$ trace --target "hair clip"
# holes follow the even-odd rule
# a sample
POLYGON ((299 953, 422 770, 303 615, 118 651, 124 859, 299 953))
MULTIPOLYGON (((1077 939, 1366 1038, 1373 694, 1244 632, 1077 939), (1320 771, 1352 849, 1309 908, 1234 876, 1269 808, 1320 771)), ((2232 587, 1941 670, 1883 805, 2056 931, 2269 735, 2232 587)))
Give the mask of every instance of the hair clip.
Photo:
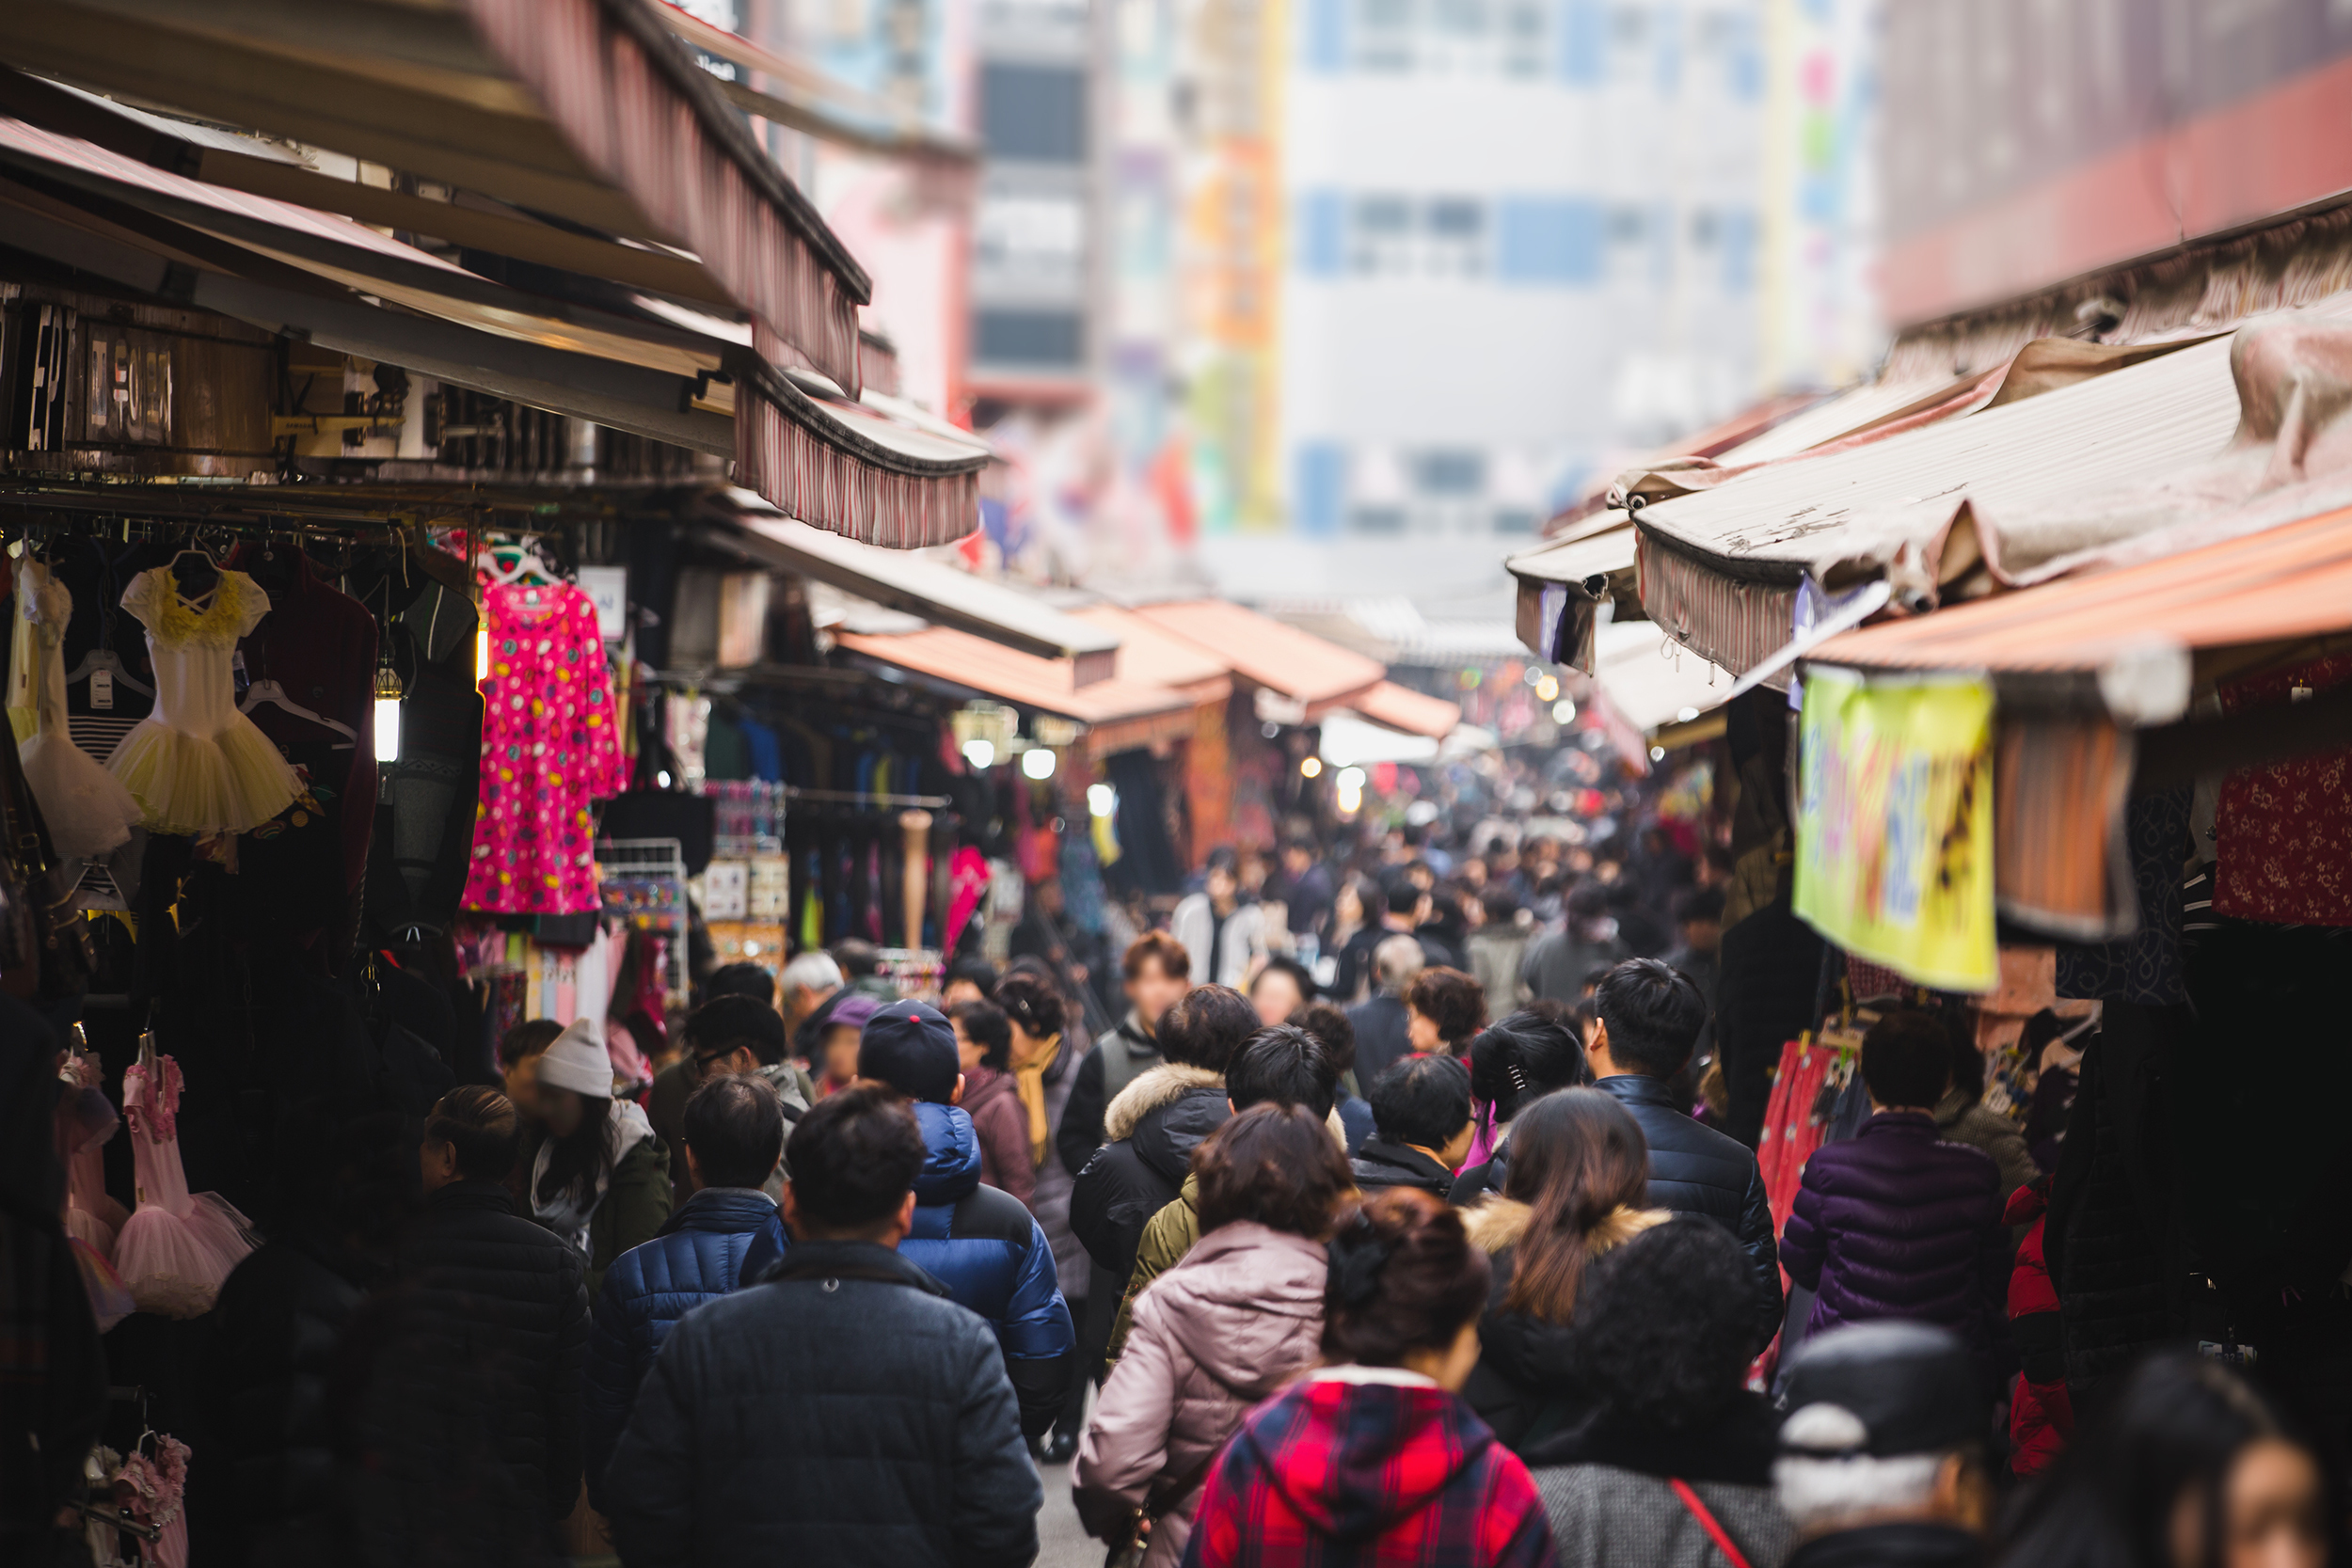
POLYGON ((1516 1092, 1521 1094, 1526 1094, 1531 1086, 1520 1065, 1515 1060, 1508 1064, 1505 1069, 1516 1092))

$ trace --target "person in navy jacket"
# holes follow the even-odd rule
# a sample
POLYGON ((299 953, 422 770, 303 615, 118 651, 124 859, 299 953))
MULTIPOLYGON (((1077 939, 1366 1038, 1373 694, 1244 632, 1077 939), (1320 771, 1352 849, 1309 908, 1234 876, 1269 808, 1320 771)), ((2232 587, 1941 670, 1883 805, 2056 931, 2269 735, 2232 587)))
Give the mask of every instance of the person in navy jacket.
MULTIPOLYGON (((972 1119, 957 1106, 963 1082, 952 1025, 934 1006, 904 1000, 878 1010, 862 1029, 857 1081, 886 1085, 911 1100, 927 1154, 913 1186, 916 1203, 912 1227, 897 1248, 904 1259, 946 1286, 952 1301, 978 1314, 993 1330, 1018 1401, 1023 1436, 1034 1440, 1053 1428, 1078 1361, 1073 1328, 1047 1238, 1025 1206, 1007 1193, 980 1182, 980 1148, 972 1119)), ((788 1253, 788 1243, 762 1242, 745 1261, 744 1277, 760 1280, 788 1253)))
POLYGON ((783 1247, 784 1233, 777 1203, 761 1189, 778 1168, 786 1137, 780 1097, 767 1082, 755 1076, 723 1076, 704 1084, 686 1103, 682 1122, 687 1164, 696 1190, 650 1240, 620 1256, 607 1273, 596 1307, 585 1362, 582 1413, 585 1466, 592 1503, 602 1508, 605 1472, 644 1377, 664 1339, 689 1310, 732 1292, 752 1277, 742 1266, 756 1243, 771 1256, 783 1247))

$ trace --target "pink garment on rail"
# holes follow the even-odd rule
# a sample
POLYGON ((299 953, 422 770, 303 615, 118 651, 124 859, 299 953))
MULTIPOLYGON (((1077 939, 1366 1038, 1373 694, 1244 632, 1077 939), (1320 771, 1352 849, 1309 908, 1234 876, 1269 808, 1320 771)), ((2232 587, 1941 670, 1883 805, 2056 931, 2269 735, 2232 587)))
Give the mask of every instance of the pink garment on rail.
POLYGON ((626 784, 612 677, 592 601, 571 585, 512 585, 488 588, 485 605, 490 641, 488 674, 481 686, 485 705, 478 810, 464 908, 500 912, 585 913, 599 907, 594 865, 592 800, 618 795, 626 784))
POLYGON ((153 1076, 136 1064, 125 1069, 123 1116, 131 1130, 137 1205, 116 1237, 113 1263, 138 1309, 178 1318, 195 1318, 210 1310, 228 1274, 253 1249, 246 1218, 216 1193, 189 1194, 177 1145, 176 1112, 181 1094, 181 1073, 172 1056, 157 1055, 153 1076))

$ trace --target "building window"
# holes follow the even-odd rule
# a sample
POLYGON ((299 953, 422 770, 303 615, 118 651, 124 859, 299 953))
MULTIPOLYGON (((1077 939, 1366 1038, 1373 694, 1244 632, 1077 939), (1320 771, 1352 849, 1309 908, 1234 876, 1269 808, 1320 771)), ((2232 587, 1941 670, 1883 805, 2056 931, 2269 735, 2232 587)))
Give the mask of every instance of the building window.
POLYGON ((975 360, 984 365, 1073 372, 1083 368, 1084 347, 1083 320, 1077 311, 983 309, 975 313, 975 360))
POLYGON ((1603 219, 1597 203, 1580 198, 1510 198, 1497 204, 1497 273, 1503 280, 1514 283, 1590 286, 1598 283, 1602 272, 1603 219))
POLYGON ((1016 275, 1031 284, 1049 282, 1067 289, 1083 282, 1085 211, 1081 202, 1068 198, 993 196, 979 202, 975 222, 975 261, 984 271, 1016 275))
POLYGON ((1376 72, 1401 72, 1412 70, 1415 60, 1416 0, 1356 0, 1355 59, 1358 69, 1376 72))
POLYGON ((1313 536, 1327 536, 1337 532, 1343 505, 1346 483, 1347 455, 1345 448, 1333 441, 1300 442, 1294 456, 1293 520, 1298 531, 1313 536))
POLYGON ((1483 203, 1470 198, 1445 197, 1432 198, 1424 204, 1423 273, 1437 277, 1476 277, 1486 270, 1486 214, 1483 203))
POLYGON ((1308 277, 1337 277, 1345 268, 1345 202, 1340 192, 1326 189, 1303 191, 1296 199, 1295 250, 1299 270, 1308 277))
POLYGON ((1485 489, 1486 478, 1486 454, 1473 449, 1429 449, 1415 455, 1411 461, 1415 488, 1423 496, 1438 499, 1455 499, 1478 495, 1485 489))
POLYGON ((1349 269, 1356 274, 1369 276, 1397 276, 1409 272, 1412 261, 1412 203, 1401 195, 1358 196, 1350 212, 1349 269))
POLYGON ((987 152, 992 158, 1052 164, 1079 164, 1085 162, 1087 77, 1080 68, 990 63, 983 66, 981 82, 982 133, 987 152))

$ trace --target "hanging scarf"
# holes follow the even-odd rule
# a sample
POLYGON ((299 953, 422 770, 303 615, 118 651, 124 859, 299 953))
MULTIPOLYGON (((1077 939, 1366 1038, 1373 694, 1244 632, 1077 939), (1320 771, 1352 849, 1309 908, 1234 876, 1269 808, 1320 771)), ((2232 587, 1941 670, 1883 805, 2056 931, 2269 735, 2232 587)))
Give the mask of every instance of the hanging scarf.
POLYGON ((1043 1046, 1034 1060, 1015 1067, 1014 1073, 1017 1093, 1027 1113, 1030 1140, 1034 1164, 1042 1166, 1050 1140, 1043 1075, 1057 1058, 1062 1037, 1057 1035, 1043 1046))

